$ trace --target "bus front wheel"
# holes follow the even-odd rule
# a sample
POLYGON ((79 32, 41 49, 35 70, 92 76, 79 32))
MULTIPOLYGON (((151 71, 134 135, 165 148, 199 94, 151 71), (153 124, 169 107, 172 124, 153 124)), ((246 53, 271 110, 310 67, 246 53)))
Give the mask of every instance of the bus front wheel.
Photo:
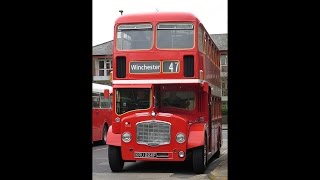
POLYGON ((124 162, 121 155, 121 148, 116 146, 109 145, 108 153, 109 163, 110 167, 113 172, 119 172, 123 169, 124 163, 124 162))
POLYGON ((193 150, 193 171, 196 173, 202 173, 204 172, 206 168, 207 154, 207 149, 206 144, 203 146, 201 146, 193 150))

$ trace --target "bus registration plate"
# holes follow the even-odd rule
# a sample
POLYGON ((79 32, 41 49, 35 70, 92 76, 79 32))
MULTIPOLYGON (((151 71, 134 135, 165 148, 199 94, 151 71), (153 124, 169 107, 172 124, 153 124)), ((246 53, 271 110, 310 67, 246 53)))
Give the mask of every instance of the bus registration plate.
POLYGON ((135 156, 134 154, 135 158, 156 158, 157 156, 157 154, 155 153, 141 152, 135 152, 135 156))

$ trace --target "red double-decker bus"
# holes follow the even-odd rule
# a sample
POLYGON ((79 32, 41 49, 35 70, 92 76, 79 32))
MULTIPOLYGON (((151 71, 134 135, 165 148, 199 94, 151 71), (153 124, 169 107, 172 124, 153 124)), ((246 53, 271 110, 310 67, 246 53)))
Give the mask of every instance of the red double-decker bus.
POLYGON ((106 138, 108 129, 111 124, 111 111, 112 104, 109 94, 106 96, 109 96, 108 98, 105 98, 104 92, 107 88, 108 92, 106 93, 112 93, 112 88, 111 86, 94 83, 92 83, 92 135, 92 142, 98 142, 102 144, 106 144, 106 138))
POLYGON ((113 99, 112 125, 109 129, 107 138, 109 163, 111 170, 115 172, 122 170, 125 161, 184 161, 188 158, 192 158, 193 164, 193 170, 197 173, 203 173, 210 158, 214 156, 219 156, 222 143, 221 89, 220 84, 220 67, 218 49, 203 25, 193 14, 180 12, 172 13, 157 13, 130 14, 121 16, 116 20, 114 28, 113 73, 112 77, 113 99))

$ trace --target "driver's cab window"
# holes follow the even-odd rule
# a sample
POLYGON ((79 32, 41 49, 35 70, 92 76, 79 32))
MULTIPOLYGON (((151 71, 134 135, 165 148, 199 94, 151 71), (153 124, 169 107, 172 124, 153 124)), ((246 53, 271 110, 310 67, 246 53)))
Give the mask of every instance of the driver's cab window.
POLYGON ((164 107, 170 107, 188 110, 193 110, 195 107, 195 97, 193 92, 191 91, 176 91, 172 90, 174 91, 162 91, 161 94, 161 106, 164 107))
POLYGON ((150 89, 148 88, 118 88, 120 89, 116 89, 116 110, 117 114, 122 114, 129 111, 140 109, 146 109, 150 107, 151 103, 150 93, 150 89))

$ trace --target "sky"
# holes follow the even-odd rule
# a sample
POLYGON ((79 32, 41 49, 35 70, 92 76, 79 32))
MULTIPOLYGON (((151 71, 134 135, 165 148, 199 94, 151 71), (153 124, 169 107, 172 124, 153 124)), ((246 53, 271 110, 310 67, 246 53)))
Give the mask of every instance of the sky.
POLYGON ((124 14, 151 12, 189 12, 194 14, 202 23, 210 35, 211 34, 217 34, 228 33, 228 0, 92 0, 93 13, 92 16, 92 45, 94 46, 108 41, 113 40, 113 35, 114 21, 122 14, 118 11, 122 9, 124 14))

